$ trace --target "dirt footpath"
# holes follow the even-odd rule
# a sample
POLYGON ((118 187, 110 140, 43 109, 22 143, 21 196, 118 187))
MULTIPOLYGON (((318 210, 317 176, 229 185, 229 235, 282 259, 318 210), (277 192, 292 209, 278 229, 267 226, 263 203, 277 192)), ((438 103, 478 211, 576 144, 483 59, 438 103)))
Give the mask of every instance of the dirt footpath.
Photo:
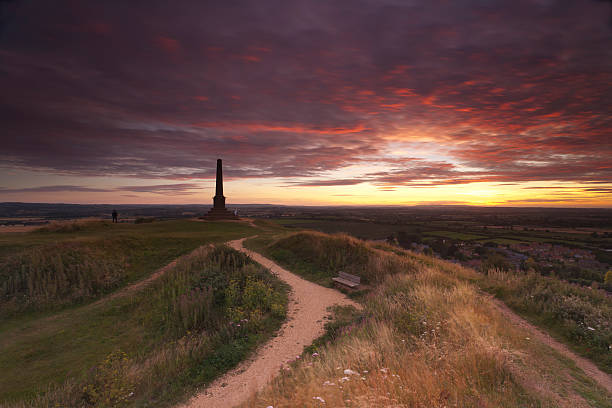
POLYGON ((561 354, 575 362, 576 365, 585 372, 585 374, 593 379, 612 394, 612 379, 609 375, 602 371, 592 362, 584 358, 579 356, 573 352, 567 347, 525 320, 516 314, 505 305, 502 301, 491 296, 492 301, 506 318, 516 326, 520 327, 530 332, 533 337, 554 349, 561 354))
POLYGON ((310 345, 315 339, 323 334, 324 317, 329 314, 328 307, 335 305, 347 305, 360 306, 338 291, 323 287, 303 279, 282 268, 270 260, 243 247, 243 239, 229 242, 228 246, 245 253, 290 285, 292 289, 289 298, 288 319, 281 328, 277 336, 258 349, 253 357, 214 382, 205 390, 190 400, 184 407, 194 408, 198 407, 232 407, 245 401, 252 393, 261 389, 270 379, 276 375, 283 364, 294 359, 302 353, 304 346, 310 345))

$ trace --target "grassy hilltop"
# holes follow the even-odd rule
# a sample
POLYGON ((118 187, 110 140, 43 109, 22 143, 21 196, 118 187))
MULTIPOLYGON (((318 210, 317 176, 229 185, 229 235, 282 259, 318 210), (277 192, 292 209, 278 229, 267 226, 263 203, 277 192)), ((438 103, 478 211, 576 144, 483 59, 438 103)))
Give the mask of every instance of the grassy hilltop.
POLYGON ((242 237, 259 235, 246 241, 246 245, 311 281, 330 287, 339 269, 362 277, 363 288, 350 294, 364 309, 336 308, 325 335, 305 350, 302 355, 244 407, 401 407, 588 407, 612 407, 611 396, 567 359, 502 318, 487 292, 495 294, 513 308, 610 372, 612 301, 599 291, 532 274, 511 274, 493 270, 485 274, 442 260, 384 244, 363 241, 347 235, 300 231, 292 233, 275 223, 214 223, 185 220, 113 225, 105 222, 62 223, 29 233, 0 235, 0 407, 145 407, 172 406, 240 362, 274 334, 286 317, 287 287, 257 263, 220 243, 242 237), (178 258, 159 275, 153 273, 178 258))
POLYGON ((0 267, 1 280, 0 361, 0 406, 100 406, 168 406, 235 365, 276 330, 284 319, 287 299, 285 285, 244 255, 218 243, 250 234, 254 228, 242 223, 207 223, 191 221, 169 221, 136 225, 111 225, 99 222, 62 226, 41 231, 0 237, 5 245, 0 267), (122 290, 128 284, 148 276, 178 256, 178 262, 150 284, 122 290))
MULTIPOLYGON (((327 406, 392 407, 473 406, 477 407, 558 406, 611 406, 610 396, 566 359, 550 349, 533 341, 522 331, 507 323, 493 305, 489 297, 479 289, 479 285, 493 286, 499 284, 499 276, 492 279, 458 265, 380 244, 370 244, 342 234, 334 235, 312 232, 300 232, 277 239, 263 238, 247 241, 247 246, 258 250, 306 278, 328 286, 339 269, 360 275, 370 289, 352 294, 364 303, 364 312, 356 315, 347 310, 338 310, 338 320, 328 326, 328 334, 310 349, 303 359, 287 370, 260 394, 244 406, 266 407, 319 406, 327 406)), ((604 316, 610 316, 610 302, 594 296, 583 301, 604 316)), ((605 368, 608 363, 601 355, 600 363, 605 368)))

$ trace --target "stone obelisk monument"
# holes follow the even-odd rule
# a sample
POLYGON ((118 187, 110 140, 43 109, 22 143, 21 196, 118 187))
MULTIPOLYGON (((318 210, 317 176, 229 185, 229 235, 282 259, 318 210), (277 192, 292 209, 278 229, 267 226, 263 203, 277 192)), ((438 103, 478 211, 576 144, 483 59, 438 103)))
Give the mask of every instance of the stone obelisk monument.
POLYGON ((210 220, 231 219, 238 219, 238 217, 228 210, 225 205, 225 201, 226 197, 223 195, 223 185, 222 164, 222 160, 218 158, 217 162, 216 177, 216 192, 213 198, 213 208, 203 217, 210 220))

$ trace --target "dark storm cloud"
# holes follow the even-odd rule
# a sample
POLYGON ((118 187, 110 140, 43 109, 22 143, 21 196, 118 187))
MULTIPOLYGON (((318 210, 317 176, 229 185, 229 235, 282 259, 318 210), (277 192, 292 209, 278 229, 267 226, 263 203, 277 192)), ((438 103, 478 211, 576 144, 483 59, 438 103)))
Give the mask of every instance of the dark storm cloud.
POLYGON ((125 186, 116 188, 116 191, 120 191, 153 193, 164 194, 170 193, 175 194, 191 194, 190 190, 201 188, 202 187, 194 183, 179 183, 177 184, 166 184, 154 185, 132 186, 125 186))
POLYGON ((52 173, 97 176, 117 175, 176 180, 211 177, 216 157, 224 157, 227 177, 319 177, 325 172, 379 158, 390 139, 403 142, 419 141, 419 134, 403 134, 401 129, 430 129, 439 145, 445 147, 452 161, 414 162, 407 158, 403 167, 389 160, 387 172, 358 175, 358 180, 314 180, 300 185, 347 185, 370 181, 387 188, 396 185, 424 186, 485 181, 508 182, 545 180, 609 182, 612 178, 610 131, 612 124, 612 32, 607 20, 609 4, 603 2, 539 0, 437 2, 352 0, 332 2, 292 1, 244 2, 132 2, 16 1, 3 6, 0 40, 0 122, 3 130, 0 157, 3 167, 44 170, 52 173))
POLYGON ((12 189, 4 188, 0 188, 0 194, 19 193, 38 193, 61 192, 120 192, 149 193, 168 194, 166 193, 179 194, 192 194, 191 190, 202 188, 198 184, 192 183, 177 183, 175 184, 141 185, 137 186, 124 186, 106 189, 100 188, 90 188, 82 186, 70 185, 59 185, 24 188, 16 188, 12 189))
POLYGON ((81 186, 67 185, 56 185, 52 186, 46 186, 26 188, 8 189, 4 188, 0 188, 0 194, 33 192, 37 193, 60 192, 108 192, 113 190, 104 189, 90 188, 81 186))

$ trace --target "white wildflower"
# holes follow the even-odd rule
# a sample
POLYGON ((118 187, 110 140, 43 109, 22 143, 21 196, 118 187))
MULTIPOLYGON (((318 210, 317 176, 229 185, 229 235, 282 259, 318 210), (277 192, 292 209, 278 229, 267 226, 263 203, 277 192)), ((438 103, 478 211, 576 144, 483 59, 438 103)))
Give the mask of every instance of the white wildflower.
POLYGON ((325 400, 322 398, 318 396, 312 398, 315 400, 317 400, 324 404, 325 404, 325 400))
POLYGON ((350 369, 345 369, 344 372, 345 375, 359 375, 359 373, 350 369))

